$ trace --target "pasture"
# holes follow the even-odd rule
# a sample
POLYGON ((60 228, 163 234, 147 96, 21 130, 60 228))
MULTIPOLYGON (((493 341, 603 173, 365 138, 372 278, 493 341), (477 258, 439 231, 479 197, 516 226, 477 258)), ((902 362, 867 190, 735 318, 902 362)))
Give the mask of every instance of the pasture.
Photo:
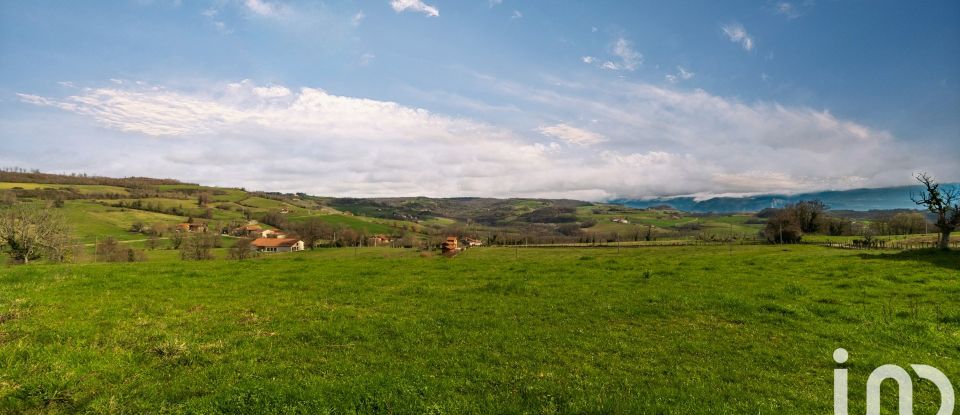
MULTIPOLYGON (((612 249, 479 248, 450 259, 397 249, 328 249, 242 261, 183 262, 164 254, 146 263, 7 266, 0 268, 0 412, 311 413, 529 413, 832 414, 832 351, 839 346, 849 350, 851 413, 863 413, 865 377, 878 365, 922 363, 939 367, 957 384, 960 377, 960 256, 955 253, 851 251, 812 246, 757 246, 612 249)), ((932 384, 915 381, 917 414, 933 414, 939 398, 932 384)), ((893 409, 895 395, 889 384, 884 387, 884 409, 893 409)))

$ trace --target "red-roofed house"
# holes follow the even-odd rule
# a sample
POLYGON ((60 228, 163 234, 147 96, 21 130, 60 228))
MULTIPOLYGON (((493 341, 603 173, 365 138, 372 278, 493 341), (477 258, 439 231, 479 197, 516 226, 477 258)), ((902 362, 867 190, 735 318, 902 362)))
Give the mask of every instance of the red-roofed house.
POLYGON ((282 238, 257 238, 251 242, 251 249, 261 252, 292 252, 304 250, 304 244, 302 240, 282 238))

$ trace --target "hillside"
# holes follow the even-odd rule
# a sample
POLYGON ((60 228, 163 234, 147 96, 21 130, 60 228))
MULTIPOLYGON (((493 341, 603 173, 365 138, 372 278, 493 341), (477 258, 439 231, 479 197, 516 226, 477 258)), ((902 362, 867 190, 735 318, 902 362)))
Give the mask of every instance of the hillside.
POLYGON ((655 198, 646 200, 630 199, 619 199, 610 202, 640 208, 662 205, 667 205, 680 210, 691 212, 713 212, 720 213, 743 212, 753 212, 768 208, 776 208, 803 200, 821 200, 832 209, 858 211, 908 209, 918 208, 910 199, 911 192, 916 193, 924 189, 919 186, 901 186, 895 187, 816 192, 791 195, 761 195, 745 197, 720 197, 705 199, 699 199, 691 197, 655 198))
MULTIPOLYGON (((62 210, 69 223, 78 244, 88 245, 107 237, 139 247, 154 237, 167 238, 173 228, 186 222, 200 223, 224 235, 223 244, 229 246, 240 227, 252 224, 296 233, 305 226, 322 225, 316 244, 338 246, 370 243, 369 238, 378 235, 406 247, 436 246, 448 235, 477 238, 488 244, 598 243, 604 242, 756 240, 767 219, 761 214, 736 212, 770 204, 781 206, 791 200, 822 195, 813 194, 785 199, 768 198, 716 199, 699 202, 676 199, 670 201, 691 211, 664 205, 664 201, 619 201, 633 206, 615 203, 593 203, 575 200, 519 198, 505 199, 464 197, 456 198, 401 197, 391 198, 342 198, 215 187, 167 179, 102 177, 6 171, 0 174, 0 203, 7 199, 49 204, 62 210), (702 213, 697 210, 730 211, 725 213, 702 213)), ((837 210, 830 214, 848 223, 844 235, 860 235, 873 224, 889 220, 895 215, 912 215, 915 210, 837 210)), ((900 196, 909 200, 909 188, 822 194, 828 205, 837 200, 860 200, 863 204, 872 195, 900 196)), ((908 234, 931 229, 921 224, 910 228, 908 234)), ((887 234, 889 227, 878 227, 880 234, 887 234)))

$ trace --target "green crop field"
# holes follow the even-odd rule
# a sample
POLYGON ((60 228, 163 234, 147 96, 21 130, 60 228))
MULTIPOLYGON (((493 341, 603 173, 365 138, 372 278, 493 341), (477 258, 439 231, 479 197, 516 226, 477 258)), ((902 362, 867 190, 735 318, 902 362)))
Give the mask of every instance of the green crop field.
MULTIPOLYGON (((834 348, 849 349, 851 413, 863 413, 865 382, 871 370, 883 364, 928 364, 943 370, 956 384, 960 371, 960 254, 917 251, 898 253, 770 245, 760 246, 605 249, 540 249, 478 248, 451 259, 398 249, 328 249, 242 261, 185 262, 175 259, 175 251, 161 251, 146 263, 0 266, 0 413, 521 413, 832 414, 834 348)), ((914 382, 917 414, 933 414, 940 398, 931 382, 914 382)), ((884 385, 884 411, 893 411, 896 397, 891 384, 884 385)))

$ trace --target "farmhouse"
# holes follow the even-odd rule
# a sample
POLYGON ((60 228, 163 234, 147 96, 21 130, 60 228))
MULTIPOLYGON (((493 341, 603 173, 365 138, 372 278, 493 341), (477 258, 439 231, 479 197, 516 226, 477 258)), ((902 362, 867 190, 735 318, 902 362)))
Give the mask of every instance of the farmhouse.
POLYGON ((463 242, 465 246, 469 247, 482 246, 483 242, 480 240, 475 238, 471 238, 467 237, 468 238, 464 238, 463 242))
POLYGON ((260 252, 292 252, 304 250, 304 244, 303 240, 282 238, 258 238, 251 242, 251 249, 260 252))
POLYGON ((240 236, 254 236, 261 237, 260 233, 264 230, 258 225, 247 225, 236 229, 234 233, 240 236))
POLYGON ((445 241, 441 244, 441 249, 442 253, 446 254, 451 253, 455 253, 459 251, 457 238, 453 236, 447 237, 445 241))
POLYGON ((176 225, 176 231, 193 232, 206 232, 207 228, 206 223, 181 223, 176 225))
POLYGON ((382 234, 378 234, 368 239, 368 245, 375 246, 381 246, 390 244, 392 238, 382 234))
POLYGON ((267 229, 259 232, 259 238, 280 238, 282 239, 287 237, 287 232, 280 230, 275 230, 267 229))

